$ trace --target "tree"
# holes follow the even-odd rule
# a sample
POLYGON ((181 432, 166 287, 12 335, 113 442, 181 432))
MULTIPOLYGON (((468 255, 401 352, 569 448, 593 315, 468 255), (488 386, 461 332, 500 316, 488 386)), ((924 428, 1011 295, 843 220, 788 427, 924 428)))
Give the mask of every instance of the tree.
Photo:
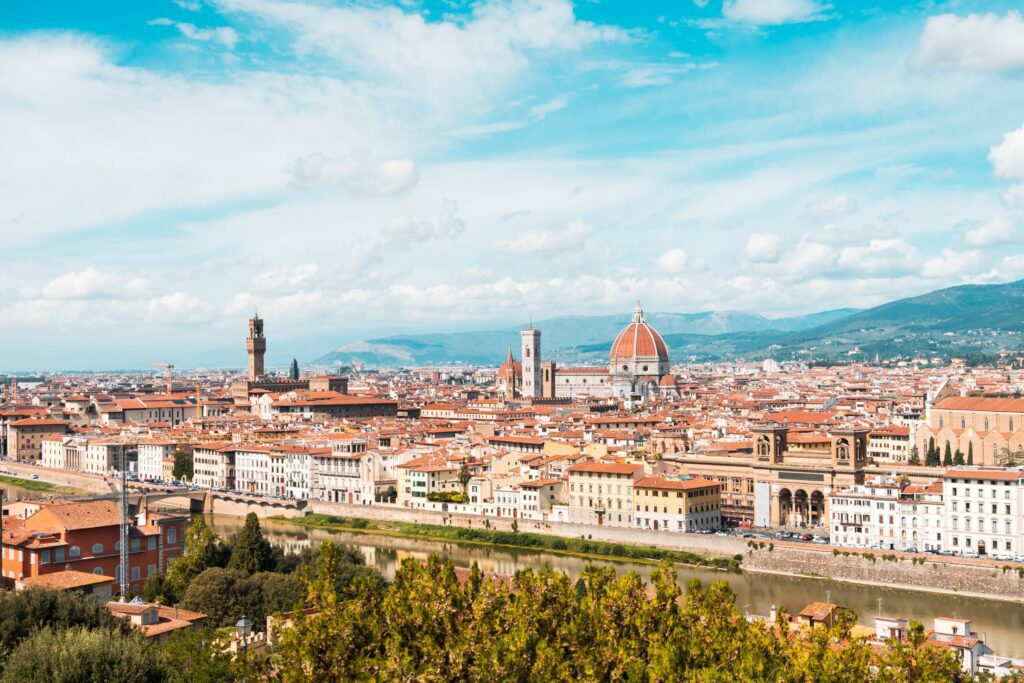
POLYGON ((37 631, 21 643, 6 660, 2 679, 3 683, 80 683, 85 682, 106 683, 113 681, 128 683, 159 683, 165 680, 164 672, 158 660, 156 648, 147 644, 141 634, 126 632, 120 629, 89 629, 79 625, 69 629, 59 630, 47 627, 37 631))
POLYGON ((167 571, 163 590, 169 602, 176 601, 183 596, 191 580, 208 568, 223 565, 223 546, 202 516, 195 516, 186 533, 184 552, 171 563, 167 571))
POLYGON ((165 603, 169 602, 168 597, 170 593, 165 577, 157 572, 153 572, 147 579, 143 589, 142 596, 145 601, 150 602, 158 602, 165 603))
POLYGON ((951 466, 953 462, 952 455, 951 446, 948 440, 945 445, 945 446, 942 464, 947 467, 951 466))
POLYGON ((463 494, 468 495, 468 484, 472 477, 467 460, 463 458, 458 474, 458 479, 463 489, 463 494))
POLYGON ((974 466, 973 442, 969 443, 967 458, 966 464, 970 466, 974 466))
POLYGON ((224 681, 240 680, 233 670, 233 656, 212 629, 195 630, 191 629, 182 629, 175 633, 159 647, 159 658, 169 683, 220 683, 224 681))
POLYGON ((964 466, 964 457, 963 452, 957 449, 953 457, 953 464, 956 466, 964 466))
POLYGON ((918 448, 915 444, 911 449, 909 455, 908 463, 914 466, 918 466, 921 464, 920 455, 918 448))
POLYGON ((263 535, 257 516, 254 512, 250 512, 246 516, 243 528, 235 540, 230 559, 227 565, 228 568, 242 571, 249 575, 264 571, 269 571, 273 566, 273 556, 271 545, 263 535))
POLYGON ((172 473, 174 478, 178 480, 192 480, 194 476, 194 467, 193 452, 189 450, 176 449, 173 454, 174 462, 172 473))
POLYGON ((929 441, 926 464, 931 467, 938 466, 939 462, 937 448, 935 442, 934 436, 929 437, 929 441))
POLYGON ((40 588, 33 588, 27 590, 0 594, 0 655, 10 652, 24 639, 36 630, 49 627, 61 631, 77 626, 88 628, 102 628, 127 631, 127 623, 112 616, 105 608, 102 603, 79 594, 40 588))
POLYGON ((244 615, 249 617, 257 628, 263 628, 262 611, 263 598, 260 585, 251 581, 245 573, 237 570, 211 567, 192 579, 182 597, 181 604, 185 609, 201 612, 207 615, 206 624, 213 627, 232 626, 244 615))

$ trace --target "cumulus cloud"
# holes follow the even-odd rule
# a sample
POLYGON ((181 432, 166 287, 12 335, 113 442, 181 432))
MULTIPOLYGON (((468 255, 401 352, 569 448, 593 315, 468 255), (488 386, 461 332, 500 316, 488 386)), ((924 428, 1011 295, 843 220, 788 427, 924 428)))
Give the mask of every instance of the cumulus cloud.
POLYGON ((926 23, 912 62, 917 66, 945 69, 998 72, 1018 71, 1024 69, 1024 19, 1019 11, 1011 10, 1004 17, 994 13, 968 15, 963 17, 953 14, 945 14, 929 17, 926 23))
POLYGON ((922 267, 922 276, 936 278, 948 278, 952 276, 957 276, 974 272, 981 263, 981 254, 975 250, 955 250, 946 248, 942 251, 940 255, 927 260, 922 267))
POLYGON ((436 239, 453 239, 462 235, 465 231, 465 222, 457 215, 458 209, 458 204, 451 200, 444 200, 440 217, 433 219, 426 219, 404 214, 390 219, 383 227, 382 232, 392 246, 398 246, 425 242, 436 239))
POLYGON ((917 254, 914 248, 901 238, 873 239, 866 245, 854 245, 845 247, 840 250, 837 262, 838 267, 860 274, 894 276, 914 271, 917 254))
POLYGON ((772 233, 751 233, 747 238, 746 243, 745 252, 748 259, 756 263, 769 263, 777 261, 781 254, 782 241, 779 235, 772 233))
POLYGON ((1012 240, 1015 235, 1015 227, 1012 221, 1006 218, 997 218, 975 229, 968 231, 964 237, 966 243, 973 246, 988 246, 1003 243, 1012 240))
POLYGON ((990 149, 988 158, 997 177, 1010 180, 1024 180, 1024 125, 1017 129, 1004 134, 1002 141, 990 149))
POLYGON ((813 0, 724 0, 722 10, 723 19, 733 22, 752 25, 776 25, 817 21, 826 18, 826 11, 832 6, 813 0))
POLYGON ((408 191, 418 183, 420 176, 418 168, 412 160, 400 159, 376 161, 367 150, 354 150, 348 154, 331 157, 318 152, 295 161, 289 171, 291 177, 290 186, 295 189, 310 189, 328 186, 341 186, 363 195, 393 195, 408 191))
POLYGON ((660 269, 667 273, 681 273, 688 270, 698 270, 703 267, 703 263, 698 259, 693 259, 685 250, 676 248, 668 250, 657 259, 657 264, 660 269))
POLYGON ((533 254, 549 253, 557 251, 582 248, 586 239, 593 231, 589 225, 579 220, 574 220, 559 229, 522 232, 516 239, 498 241, 497 248, 501 251, 514 254, 533 254))
POLYGON ((147 315, 151 321, 166 323, 191 323, 208 321, 212 316, 213 308, 195 296, 182 292, 175 293, 153 298, 146 303, 147 315))
POLYGON ((223 27, 201 28, 191 23, 174 21, 168 18, 158 18, 147 23, 153 26, 168 26, 176 28, 182 35, 189 39, 201 42, 218 42, 228 49, 232 49, 237 45, 239 38, 238 34, 233 28, 225 26, 223 27))
POLYGON ((148 281, 143 278, 129 278, 117 276, 111 273, 100 271, 92 267, 83 270, 65 274, 51 280, 42 290, 42 296, 47 299, 66 300, 76 300, 110 298, 129 298, 138 294, 148 286, 148 281))
POLYGON ((852 199, 845 195, 840 194, 830 198, 812 201, 805 204, 805 213, 810 216, 815 217, 829 217, 842 215, 852 213, 857 210, 858 204, 856 200, 852 199))

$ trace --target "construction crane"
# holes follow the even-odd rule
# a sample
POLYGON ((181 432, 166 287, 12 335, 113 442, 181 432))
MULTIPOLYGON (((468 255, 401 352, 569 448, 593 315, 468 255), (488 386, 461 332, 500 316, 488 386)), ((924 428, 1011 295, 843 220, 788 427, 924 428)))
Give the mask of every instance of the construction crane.
POLYGON ((173 364, 164 362, 148 362, 147 365, 155 367, 161 367, 165 369, 166 373, 166 392, 168 395, 173 393, 172 376, 172 371, 175 366, 173 364))

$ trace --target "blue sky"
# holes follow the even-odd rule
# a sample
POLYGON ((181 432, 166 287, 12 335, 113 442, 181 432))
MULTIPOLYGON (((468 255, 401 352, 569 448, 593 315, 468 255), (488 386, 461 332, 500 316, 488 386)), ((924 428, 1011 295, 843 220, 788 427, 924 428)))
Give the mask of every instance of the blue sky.
POLYGON ((1024 186, 1024 20, 1012 2, 822 2, 815 0, 678 0, 671 2, 508 0, 385 3, 314 0, 193 0, 97 3, 10 0, 0 5, 0 295, 0 368, 121 366, 235 344, 251 311, 259 306, 273 340, 322 333, 341 343, 385 332, 472 329, 556 315, 628 311, 638 297, 650 311, 731 309, 782 316, 846 306, 863 307, 949 285, 1024 278, 1021 238, 1024 186))

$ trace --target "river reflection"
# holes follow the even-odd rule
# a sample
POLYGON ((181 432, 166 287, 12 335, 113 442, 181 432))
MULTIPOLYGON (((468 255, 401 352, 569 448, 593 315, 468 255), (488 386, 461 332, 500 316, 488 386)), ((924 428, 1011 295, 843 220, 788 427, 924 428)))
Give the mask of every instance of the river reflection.
MULTIPOLYGON (((766 615, 772 605, 784 606, 792 613, 815 601, 831 601, 856 610, 860 623, 872 625, 875 615, 900 616, 920 620, 929 630, 935 617, 952 616, 974 619, 974 630, 982 633, 987 643, 999 654, 1024 658, 1024 604, 965 597, 954 593, 938 594, 861 585, 804 577, 792 577, 743 572, 730 573, 696 568, 678 567, 680 584, 697 577, 704 584, 725 579, 736 594, 736 603, 741 610, 766 615)), ((648 580, 654 565, 624 561, 589 560, 523 549, 496 548, 487 546, 309 529, 270 520, 260 520, 267 538, 276 545, 294 551, 328 540, 354 546, 362 552, 369 566, 375 567, 388 579, 392 578, 400 562, 407 557, 423 559, 434 553, 451 560, 455 566, 470 567, 475 560, 484 572, 512 574, 519 569, 545 567, 577 577, 589 563, 611 566, 619 575, 633 570, 648 580)), ((213 515, 212 525, 219 535, 234 535, 242 528, 243 518, 213 515)))

